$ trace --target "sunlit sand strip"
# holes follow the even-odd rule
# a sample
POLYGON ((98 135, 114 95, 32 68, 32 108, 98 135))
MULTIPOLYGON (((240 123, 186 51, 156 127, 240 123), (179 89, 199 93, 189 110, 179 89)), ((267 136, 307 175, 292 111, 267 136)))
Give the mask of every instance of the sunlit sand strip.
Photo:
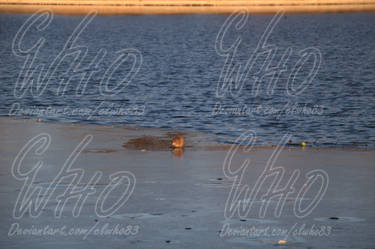
POLYGON ((364 0, 360 1, 348 0, 256 0, 235 0, 231 1, 225 0, 221 1, 203 0, 183 0, 179 1, 171 0, 145 0, 141 1, 137 0, 117 1, 91 0, 68 0, 64 1, 48 0, 0 0, 0 12, 19 13, 27 13, 34 12, 42 8, 48 8, 59 14, 85 14, 93 10, 97 10, 99 14, 105 15, 122 14, 193 14, 214 13, 221 14, 230 13, 240 8, 245 8, 250 13, 274 13, 282 9, 286 12, 291 13, 313 13, 336 12, 366 12, 375 11, 375 0, 364 0))

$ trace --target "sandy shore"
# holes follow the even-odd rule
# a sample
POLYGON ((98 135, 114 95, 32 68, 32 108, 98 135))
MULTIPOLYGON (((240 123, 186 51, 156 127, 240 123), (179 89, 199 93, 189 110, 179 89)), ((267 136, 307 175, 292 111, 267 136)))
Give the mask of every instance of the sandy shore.
MULTIPOLYGON (((232 186, 241 186, 246 183, 252 189, 275 148, 259 148, 248 151, 239 150, 232 159, 232 167, 239 167, 247 159, 251 160, 251 165, 241 181, 227 178, 223 172, 223 163, 230 147, 213 143, 208 135, 185 133, 187 146, 183 152, 175 153, 170 148, 128 148, 123 145, 129 140, 145 136, 166 139, 179 131, 162 131, 154 129, 129 129, 121 127, 52 123, 41 123, 31 120, 0 118, 0 156, 1 214, 0 225, 1 229, 0 248, 183 248, 239 248, 250 247, 269 248, 285 238, 288 248, 371 248, 375 243, 373 235, 375 231, 375 183, 374 150, 299 148, 287 148, 281 151, 275 165, 286 170, 281 184, 285 184, 296 169, 301 173, 295 185, 297 191, 306 187, 306 174, 318 169, 324 170, 329 178, 329 183, 323 198, 308 216, 298 219, 292 209, 301 202, 305 208, 320 186, 314 184, 303 198, 297 198, 297 192, 290 194, 287 198, 280 217, 275 217, 273 210, 278 206, 277 199, 270 201, 265 217, 260 217, 259 212, 262 203, 259 198, 254 199, 254 205, 246 217, 225 218, 224 210, 232 186), (77 199, 73 198, 64 205, 61 219, 54 216, 58 203, 55 195, 31 218, 29 211, 19 218, 15 217, 13 211, 17 210, 16 199, 22 197, 22 186, 31 172, 37 173, 31 183, 24 186, 42 190, 31 197, 32 202, 45 200, 46 190, 55 185, 57 193, 63 193, 72 179, 68 178, 58 182, 51 182, 60 171, 74 149, 88 135, 92 135, 92 140, 75 159, 72 169, 80 168, 84 174, 82 181, 73 186, 83 187, 96 172, 102 172, 99 182, 90 185, 92 193, 83 203, 83 208, 76 218, 72 212, 77 199), (110 175, 122 171, 132 172, 136 183, 130 178, 109 195, 106 208, 120 199, 128 185, 135 187, 127 202, 112 214, 105 217, 98 216, 96 212, 97 201, 110 182, 110 175), (79 228, 107 228, 117 226, 138 226, 138 232, 130 235, 91 233, 87 235, 29 235, 25 229, 60 228, 64 225, 66 229, 79 228), (19 165, 20 172, 12 170, 12 164, 21 148, 31 139, 42 133, 50 135, 51 143, 44 153, 36 154, 35 146, 19 165), (251 237, 230 234, 228 227, 232 229, 288 229, 292 231, 292 235, 272 235, 260 232, 251 237), (331 229, 329 233, 317 234, 304 234, 300 231, 322 229, 322 227, 331 229), (37 161, 44 162, 39 170, 33 171, 37 161)), ((259 191, 264 194, 271 182, 266 181, 259 191)))
POLYGON ((243 0, 182 0, 178 1, 170 0, 128 0, 124 1, 84 0, 69 0, 65 1, 57 0, 0 0, 0 12, 13 13, 31 13, 43 8, 52 9, 55 13, 62 14, 86 14, 91 11, 95 10, 100 14, 104 15, 127 14, 198 14, 208 13, 223 14, 231 13, 239 8, 245 8, 250 13, 274 13, 282 9, 288 13, 308 13, 343 12, 362 12, 375 11, 375 0, 347 0, 343 1, 337 0, 243 0))

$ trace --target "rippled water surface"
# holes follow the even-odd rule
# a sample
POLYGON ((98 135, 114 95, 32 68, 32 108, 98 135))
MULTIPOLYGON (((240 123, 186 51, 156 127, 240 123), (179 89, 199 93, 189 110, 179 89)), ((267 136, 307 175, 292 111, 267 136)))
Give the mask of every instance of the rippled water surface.
MULTIPOLYGON (((231 64, 243 74, 246 62, 251 58, 273 15, 253 15, 242 25, 229 27, 221 44, 217 36, 228 15, 97 16, 77 35, 72 35, 84 16, 55 16, 48 22, 43 23, 44 15, 34 23, 26 22, 30 15, 16 15, 0 14, 0 114, 57 121, 108 124, 121 124, 129 126, 192 130, 218 135, 224 141, 230 142, 246 130, 253 129, 263 143, 277 143, 285 133, 291 134, 294 141, 307 141, 310 146, 326 146, 375 147, 375 14, 365 14, 285 15, 269 34, 267 46, 260 51, 251 72, 244 77, 242 89, 234 94, 229 91, 220 92, 220 75, 226 60, 224 51, 241 38, 237 53, 231 64), (294 78, 294 87, 300 87, 318 61, 314 56, 304 57, 308 51, 317 51, 320 56, 317 74, 301 93, 290 94, 287 82, 294 78), (272 73, 285 54, 289 54, 274 84, 270 85, 272 73), (74 38, 73 49, 66 50, 65 58, 62 53, 69 38, 74 38), (29 78, 21 73, 25 64, 35 73, 29 78), (27 83, 25 92, 16 84, 18 78, 27 83), (270 62, 269 69, 257 73, 265 62, 270 62), (21 26, 25 23, 31 27, 22 35, 21 26), (253 89, 257 78, 261 78, 257 92, 253 89), (120 84, 127 76, 131 81, 127 84, 120 84), (82 62, 73 68, 75 58, 82 62), (86 82, 80 82, 84 75, 90 79, 86 82), (55 60, 62 63, 56 67, 52 67, 55 60), (215 43, 224 50, 215 51, 215 43), (270 49, 274 52, 274 57, 268 57, 270 49), (18 30, 21 39, 15 39, 18 30), (38 92, 37 81, 42 82, 38 92), (93 63, 95 56, 102 58, 93 63), (137 62, 131 70, 135 57, 137 62), (297 65, 302 65, 297 73, 297 65), (33 55, 36 59, 30 64, 33 55)), ((231 82, 237 82, 233 73, 231 82)))

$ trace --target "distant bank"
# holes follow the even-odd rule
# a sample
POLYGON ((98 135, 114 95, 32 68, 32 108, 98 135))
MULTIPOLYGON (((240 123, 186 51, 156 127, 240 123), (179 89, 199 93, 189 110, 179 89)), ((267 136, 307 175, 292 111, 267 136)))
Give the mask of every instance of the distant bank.
POLYGON ((216 13, 220 14, 229 13, 241 7, 246 8, 249 13, 274 13, 282 9, 286 12, 291 13, 348 12, 366 12, 375 11, 375 0, 121 0, 57 0, 0 0, 0 12, 17 13, 29 13, 34 12, 42 8, 48 8, 59 14, 85 14, 92 10, 97 10, 99 14, 107 15, 122 14, 171 14, 216 13))

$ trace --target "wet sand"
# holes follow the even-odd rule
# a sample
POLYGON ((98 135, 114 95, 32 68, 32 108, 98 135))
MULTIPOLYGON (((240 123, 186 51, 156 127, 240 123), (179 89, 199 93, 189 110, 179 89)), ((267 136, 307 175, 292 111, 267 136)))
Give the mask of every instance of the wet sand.
MULTIPOLYGON (((298 191, 306 181, 306 173, 318 169, 324 170, 330 178, 327 192, 314 210, 306 218, 297 218, 293 212, 294 205, 299 202, 295 192, 288 197, 280 217, 275 217, 273 209, 278 203, 274 200, 270 202, 269 211, 263 219, 258 215, 261 202, 258 198, 247 217, 224 219, 224 209, 232 184, 239 185, 235 180, 227 178, 223 173, 223 162, 230 147, 212 142, 211 137, 203 134, 185 132, 186 148, 181 153, 174 153, 165 143, 147 143, 145 148, 123 146, 132 139, 144 138, 148 141, 165 141, 174 134, 182 132, 92 125, 52 123, 41 123, 31 120, 0 118, 0 161, 0 194, 1 226, 0 248, 179 248, 241 248, 248 247, 271 248, 286 236, 259 234, 253 237, 230 236, 224 232, 225 225, 235 228, 254 227, 258 229, 266 228, 307 229, 322 227, 331 227, 332 231, 326 236, 296 234, 287 238, 287 248, 372 248, 375 243, 375 190, 375 154, 374 150, 301 148, 287 148, 282 151, 275 165, 285 168, 284 184, 294 170, 300 170, 301 175, 295 186, 298 191), (43 155, 29 154, 22 163, 22 172, 27 173, 39 159, 44 162, 32 185, 45 190, 60 170, 72 151, 86 135, 91 134, 93 139, 73 164, 73 168, 81 168, 85 175, 77 186, 84 185, 97 170, 104 174, 97 184, 90 186, 96 191, 84 202, 84 207, 78 217, 72 217, 74 198, 64 206, 62 218, 53 217, 57 203, 56 198, 51 198, 38 216, 33 218, 27 213, 18 220, 12 216, 16 201, 24 182, 11 176, 11 165, 17 154, 29 140, 40 133, 48 133, 51 138, 51 145, 43 155), (98 196, 109 183, 109 175, 119 171, 128 171, 133 173, 136 179, 134 191, 125 205, 107 217, 98 217, 94 211, 98 196), (64 236, 8 235, 11 226, 16 223, 22 228, 59 227, 59 226, 89 228, 93 227, 138 225, 140 230, 137 234, 125 236, 112 235, 64 236)), ((252 187, 263 170, 274 148, 255 148, 248 152, 241 150, 233 157, 232 165, 239 168, 246 158, 251 160, 251 165, 242 182, 252 187)), ((64 191, 71 179, 57 183, 57 191, 64 191)), ((121 188, 111 193, 110 201, 118 200, 122 193, 121 188)), ((308 193, 306 200, 315 192, 316 185, 308 193)), ((261 189, 262 194, 266 189, 267 182, 261 189)))
POLYGON ((86 14, 91 11, 96 11, 102 15, 131 14, 205 14, 209 13, 214 14, 226 14, 231 13, 239 8, 243 8, 247 9, 248 13, 274 13, 282 9, 288 13, 315 13, 338 12, 362 12, 375 11, 375 0, 363 0, 359 1, 351 0, 342 1, 338 0, 253 0, 249 1, 245 0, 225 0, 221 1, 215 0, 183 0, 179 1, 167 0, 144 0, 140 1, 136 0, 118 1, 90 0, 69 0, 65 1, 53 0, 0 0, 0 12, 13 13, 32 13, 40 9, 45 8, 51 9, 58 14, 86 14))

